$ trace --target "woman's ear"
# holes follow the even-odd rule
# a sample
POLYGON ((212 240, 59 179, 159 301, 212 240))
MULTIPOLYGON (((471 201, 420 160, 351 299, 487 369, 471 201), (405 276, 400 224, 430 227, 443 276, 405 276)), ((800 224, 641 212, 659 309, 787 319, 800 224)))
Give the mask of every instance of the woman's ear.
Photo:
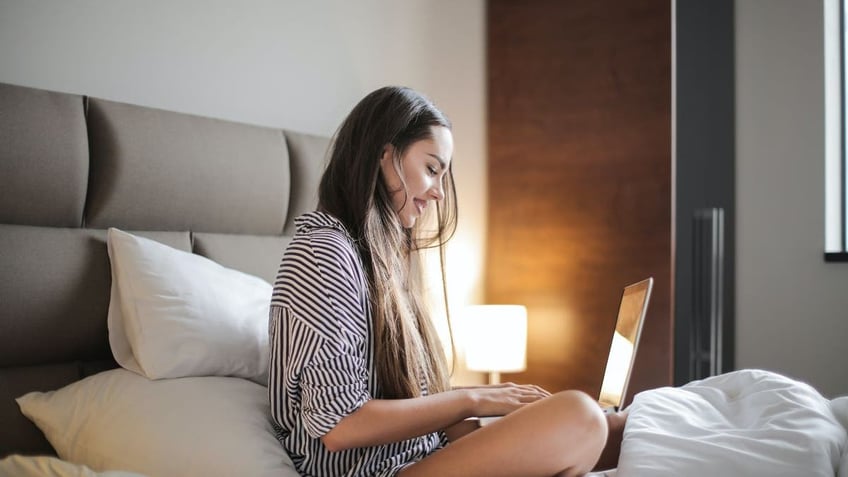
POLYGON ((381 158, 381 162, 387 162, 385 161, 391 162, 392 159, 395 151, 394 146, 391 144, 386 144, 383 148, 383 150, 381 158))

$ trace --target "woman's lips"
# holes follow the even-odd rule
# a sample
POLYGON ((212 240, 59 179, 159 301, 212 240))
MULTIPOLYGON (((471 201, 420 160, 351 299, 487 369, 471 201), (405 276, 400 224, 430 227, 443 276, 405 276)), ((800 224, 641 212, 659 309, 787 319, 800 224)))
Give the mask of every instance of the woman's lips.
POLYGON ((418 199, 414 199, 414 203, 418 211, 419 215, 423 214, 424 210, 426 207, 426 201, 418 199))

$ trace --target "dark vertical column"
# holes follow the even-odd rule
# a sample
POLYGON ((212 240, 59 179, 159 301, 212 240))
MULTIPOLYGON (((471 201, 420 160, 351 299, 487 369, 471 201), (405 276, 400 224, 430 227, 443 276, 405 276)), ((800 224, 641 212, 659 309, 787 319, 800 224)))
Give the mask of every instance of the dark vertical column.
POLYGON ((735 265, 735 127, 734 0, 676 0, 676 112, 675 287, 674 306, 675 328, 675 384, 682 384, 697 377, 691 373, 693 360, 700 356, 692 341, 697 332, 692 323, 697 303, 693 294, 693 284, 699 279, 694 276, 696 211, 700 209, 723 208, 723 241, 724 255, 722 276, 721 329, 722 368, 729 371, 734 365, 734 318, 735 300, 734 287, 735 265))

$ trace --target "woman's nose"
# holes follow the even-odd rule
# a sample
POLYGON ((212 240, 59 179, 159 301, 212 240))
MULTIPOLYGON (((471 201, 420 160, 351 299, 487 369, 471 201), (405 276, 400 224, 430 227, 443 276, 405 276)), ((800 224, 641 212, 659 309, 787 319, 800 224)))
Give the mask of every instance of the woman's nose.
POLYGON ((444 192, 443 185, 442 181, 439 181, 433 186, 432 190, 432 194, 435 200, 440 200, 444 199, 444 192))

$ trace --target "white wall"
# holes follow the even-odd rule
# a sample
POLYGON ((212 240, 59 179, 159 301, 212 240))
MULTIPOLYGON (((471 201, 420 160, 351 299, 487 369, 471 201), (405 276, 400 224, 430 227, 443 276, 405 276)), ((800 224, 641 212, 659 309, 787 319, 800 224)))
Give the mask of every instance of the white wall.
POLYGON ((478 302, 482 295, 482 264, 486 210, 485 189, 485 97, 484 0, 314 0, 252 0, 236 2, 229 0, 74 0, 0 0, 0 82, 87 95, 184 112, 330 136, 353 105, 368 92, 387 84, 407 85, 428 94, 454 123, 455 148, 454 169, 459 197, 461 222, 450 251, 449 281, 454 305, 478 302))
POLYGON ((736 346, 737 368, 754 367, 776 370, 809 382, 827 395, 848 395, 848 372, 845 367, 848 344, 848 264, 824 263, 822 256, 824 249, 824 142, 823 11, 822 0, 736 0, 736 18, 737 246, 737 339, 736 346))

